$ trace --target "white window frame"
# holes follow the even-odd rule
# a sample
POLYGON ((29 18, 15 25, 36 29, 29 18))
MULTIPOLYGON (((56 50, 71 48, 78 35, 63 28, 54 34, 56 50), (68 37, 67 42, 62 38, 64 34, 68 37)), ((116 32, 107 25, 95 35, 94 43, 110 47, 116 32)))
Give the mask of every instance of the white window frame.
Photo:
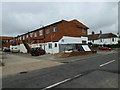
POLYGON ((85 30, 86 29, 82 28, 82 33, 85 34, 85 30))
POLYGON ((37 32, 34 32, 34 37, 37 37, 37 32))
POLYGON ((26 38, 28 38, 28 34, 27 33, 26 38))
POLYGON ((49 43, 48 46, 49 49, 52 49, 52 43, 49 43))
POLYGON ((18 37, 18 40, 20 40, 20 37, 18 37))
POLYGON ((39 33, 40 36, 44 35, 43 34, 43 30, 40 30, 39 33))
POLYGON ((22 38, 23 37, 20 37, 20 41, 22 38))
POLYGON ((30 33, 30 37, 32 37, 33 33, 30 33))
POLYGON ((115 40, 116 39, 112 38, 112 42, 115 42, 115 40))
POLYGON ((53 28, 53 32, 57 32, 58 30, 57 26, 54 26, 53 28))
POLYGON ((22 35, 23 39, 24 41, 25 39, 24 35, 23 37, 22 35))
POLYGON ((58 45, 59 44, 55 43, 54 47, 57 47, 58 45))
POLYGON ((48 27, 46 30, 46 34, 49 34, 50 33, 50 29, 48 27))

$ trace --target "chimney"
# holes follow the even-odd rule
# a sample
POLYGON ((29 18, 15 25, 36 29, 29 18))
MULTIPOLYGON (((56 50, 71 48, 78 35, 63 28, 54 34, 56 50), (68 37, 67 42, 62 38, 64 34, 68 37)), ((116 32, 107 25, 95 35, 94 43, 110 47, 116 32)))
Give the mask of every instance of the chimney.
POLYGON ((100 29, 100 34, 102 34, 102 31, 100 29))
POLYGON ((94 31, 92 31, 92 36, 94 33, 94 31))

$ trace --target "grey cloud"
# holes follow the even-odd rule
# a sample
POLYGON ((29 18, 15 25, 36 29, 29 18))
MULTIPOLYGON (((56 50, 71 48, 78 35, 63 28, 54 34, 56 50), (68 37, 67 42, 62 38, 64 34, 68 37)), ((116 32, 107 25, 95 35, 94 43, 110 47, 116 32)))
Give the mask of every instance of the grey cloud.
POLYGON ((2 21, 3 31, 3 35, 15 35, 24 33, 35 29, 40 27, 40 25, 47 25, 53 23, 62 19, 68 20, 76 19, 88 26, 90 28, 89 32, 91 32, 93 29, 95 32, 99 32, 99 30, 102 30, 104 32, 110 32, 117 33, 117 20, 118 18, 117 3, 114 2, 110 3, 93 2, 87 3, 89 2, 79 2, 69 3, 71 2, 63 3, 51 3, 53 2, 47 3, 38 2, 36 3, 28 3, 23 2, 25 3, 3 3, 2 9, 2 13, 3 17, 2 16, 3 22, 2 21))

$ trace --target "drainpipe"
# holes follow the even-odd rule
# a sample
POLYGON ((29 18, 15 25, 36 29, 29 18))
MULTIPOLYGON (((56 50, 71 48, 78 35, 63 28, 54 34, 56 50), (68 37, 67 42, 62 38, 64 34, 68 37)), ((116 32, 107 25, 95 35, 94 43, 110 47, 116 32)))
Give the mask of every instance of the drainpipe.
MULTIPOLYGON (((44 40, 44 51, 45 49, 45 28, 44 30, 43 28, 43 32, 44 40)), ((44 28, 44 26, 42 27, 44 28)))

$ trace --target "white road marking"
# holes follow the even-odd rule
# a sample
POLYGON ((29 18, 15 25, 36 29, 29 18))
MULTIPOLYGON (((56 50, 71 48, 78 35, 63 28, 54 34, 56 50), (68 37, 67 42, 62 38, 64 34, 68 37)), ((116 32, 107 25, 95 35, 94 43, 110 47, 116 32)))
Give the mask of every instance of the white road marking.
POLYGON ((46 90, 54 87, 61 84, 71 80, 78 77, 82 75, 83 74, 79 74, 71 78, 69 78, 64 80, 54 84, 44 88, 41 90, 46 90))
POLYGON ((106 63, 100 65, 101 68, 103 66, 109 64, 115 61, 116 60, 111 60, 113 61, 110 61, 106 63))

